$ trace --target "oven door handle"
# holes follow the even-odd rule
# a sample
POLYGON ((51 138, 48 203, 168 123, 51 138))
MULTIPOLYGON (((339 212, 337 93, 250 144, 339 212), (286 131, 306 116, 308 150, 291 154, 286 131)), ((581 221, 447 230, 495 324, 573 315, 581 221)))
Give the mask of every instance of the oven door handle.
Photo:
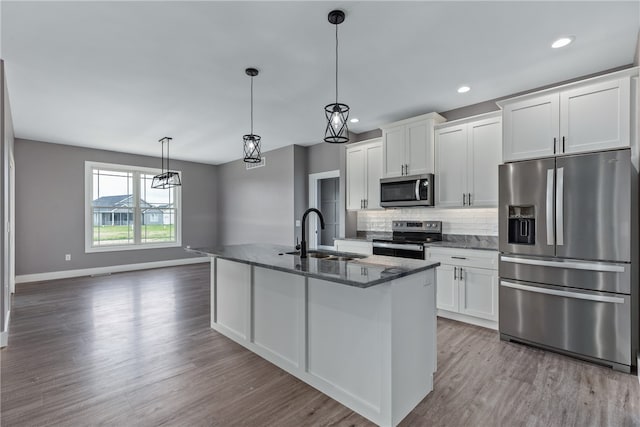
POLYGON ((424 246, 415 244, 399 244, 379 242, 373 242, 373 247, 392 249, 406 250, 417 251, 424 251, 424 246))
POLYGON ((501 286, 515 289, 544 294, 564 297, 578 299, 600 302, 623 304, 625 302, 624 298, 588 294, 576 292, 564 291, 551 289, 532 286, 524 285, 506 281, 500 281, 501 286))

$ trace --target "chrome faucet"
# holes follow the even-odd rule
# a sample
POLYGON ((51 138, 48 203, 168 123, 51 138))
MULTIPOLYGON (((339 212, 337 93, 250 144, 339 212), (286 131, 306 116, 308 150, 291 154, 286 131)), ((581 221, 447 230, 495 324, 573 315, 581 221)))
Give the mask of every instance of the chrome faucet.
POLYGON ((309 213, 314 212, 317 214, 321 225, 321 229, 324 229, 325 227, 324 219, 322 214, 319 209, 313 208, 308 208, 304 213, 302 219, 302 240, 300 243, 300 258, 307 258, 307 244, 306 237, 307 233, 306 224, 306 219, 309 213))

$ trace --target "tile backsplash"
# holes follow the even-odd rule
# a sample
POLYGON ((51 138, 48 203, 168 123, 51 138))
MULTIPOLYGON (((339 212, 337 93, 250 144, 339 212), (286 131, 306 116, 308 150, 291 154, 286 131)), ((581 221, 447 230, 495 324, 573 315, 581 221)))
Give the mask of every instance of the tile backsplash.
POLYGON ((375 211, 357 211, 357 231, 368 231, 391 232, 391 221, 396 220, 438 220, 443 222, 443 234, 487 235, 498 236, 498 208, 448 209, 426 208, 406 208, 404 209, 390 209, 375 211))

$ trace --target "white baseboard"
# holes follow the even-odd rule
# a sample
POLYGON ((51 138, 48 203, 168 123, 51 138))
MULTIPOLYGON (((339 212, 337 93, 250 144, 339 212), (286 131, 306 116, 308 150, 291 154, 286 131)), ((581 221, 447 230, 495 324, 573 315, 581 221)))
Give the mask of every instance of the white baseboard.
POLYGON ((83 269, 70 270, 20 275, 16 276, 15 280, 15 284, 53 280, 77 277, 106 274, 130 271, 149 269, 173 266, 210 262, 210 257, 206 256, 205 257, 189 258, 161 261, 120 265, 83 269))
POLYGON ((439 309, 437 311, 437 316, 441 317, 462 322, 471 324, 489 329, 498 330, 498 322, 475 317, 439 309))
POLYGON ((8 344, 8 337, 9 325, 11 310, 7 311, 7 316, 5 324, 5 330, 1 332, 0 333, 0 348, 5 348, 8 344))

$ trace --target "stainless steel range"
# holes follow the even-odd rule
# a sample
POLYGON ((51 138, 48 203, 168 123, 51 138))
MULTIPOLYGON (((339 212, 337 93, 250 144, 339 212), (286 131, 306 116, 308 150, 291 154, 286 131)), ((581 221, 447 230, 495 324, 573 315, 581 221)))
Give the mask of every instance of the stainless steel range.
POLYGON ((392 221, 392 228, 393 234, 391 239, 373 239, 373 254, 400 257, 419 259, 425 259, 425 248, 423 244, 442 240, 442 221, 392 221))

